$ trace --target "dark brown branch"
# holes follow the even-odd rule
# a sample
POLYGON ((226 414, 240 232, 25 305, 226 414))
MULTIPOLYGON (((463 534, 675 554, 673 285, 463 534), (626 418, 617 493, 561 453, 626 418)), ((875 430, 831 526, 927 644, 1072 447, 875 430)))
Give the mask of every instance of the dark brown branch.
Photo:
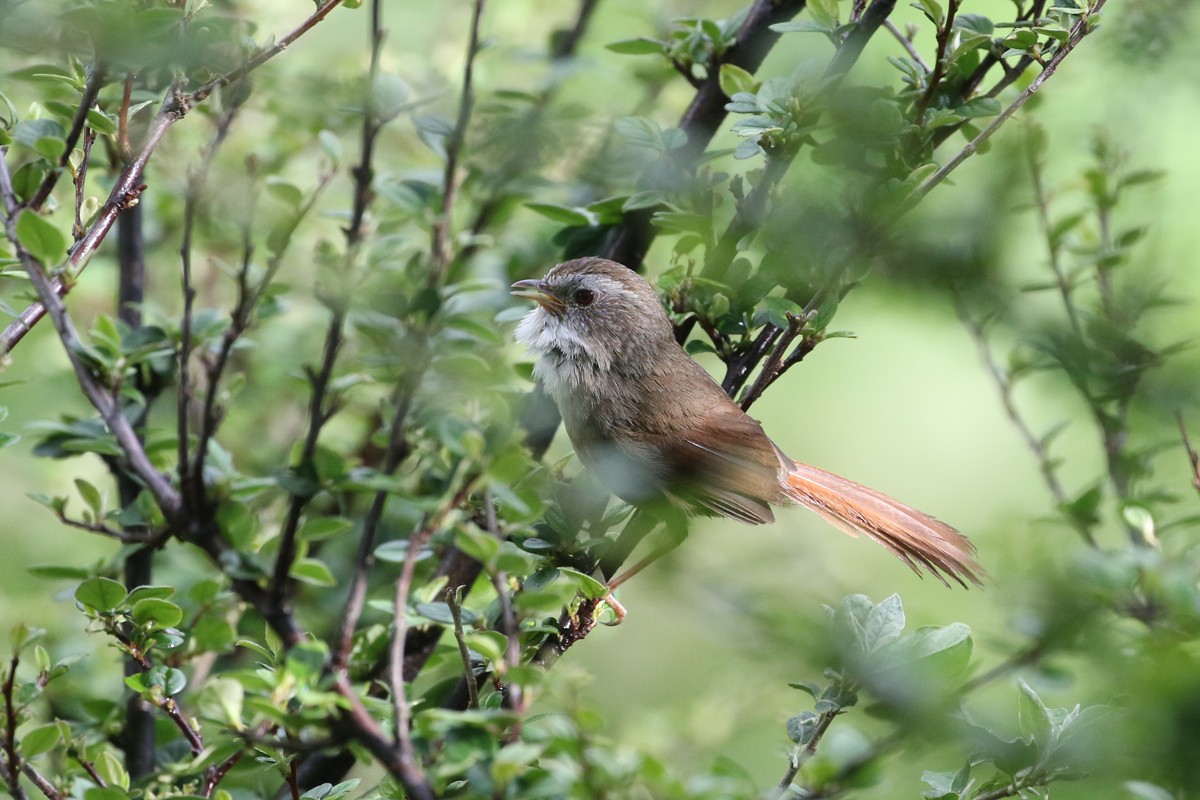
POLYGON ((17 710, 14 699, 16 672, 19 665, 19 653, 14 652, 9 663, 9 668, 2 687, 5 710, 5 725, 3 747, 6 755, 9 790, 14 800, 28 800, 19 779, 23 766, 23 762, 17 750, 16 731, 18 724, 17 710))
POLYGON ((71 127, 65 139, 65 146, 56 169, 49 171, 28 203, 28 207, 39 210, 52 191, 63 171, 69 166, 71 153, 83 132, 87 122, 88 112, 95 105, 98 95, 106 80, 106 70, 103 64, 95 64, 92 68, 73 117, 71 127))
POLYGON ((925 116, 945 77, 947 64, 947 53, 951 37, 953 33, 953 23, 961 0, 948 0, 947 8, 942 24, 937 30, 936 39, 936 56, 932 71, 928 77, 925 91, 918 100, 914 110, 914 122, 919 126, 924 126, 925 116))

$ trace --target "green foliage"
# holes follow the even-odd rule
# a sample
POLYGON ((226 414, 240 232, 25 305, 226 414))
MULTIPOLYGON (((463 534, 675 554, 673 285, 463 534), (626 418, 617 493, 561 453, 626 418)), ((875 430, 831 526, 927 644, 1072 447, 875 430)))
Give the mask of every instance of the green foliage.
MULTIPOLYGON (((895 225, 1033 94, 1028 82, 1084 43, 1105 3, 1061 0, 964 13, 958 0, 916 2, 918 30, 895 42, 881 23, 893 4, 782 0, 667 21, 646 36, 622 13, 595 11, 625 36, 597 55, 580 55, 569 28, 526 40, 489 32, 492 6, 452 30, 463 65, 407 57, 430 43, 390 20, 390 4, 327 3, 287 22, 228 4, 126 4, 87 0, 0 9, 5 92, 0 94, 1 310, 13 318, 36 297, 72 382, 73 407, 52 402, 25 426, 34 454, 62 464, 72 483, 33 496, 62 526, 112 543, 99 560, 69 552, 29 571, 76 601, 65 628, 86 629, 88 648, 119 653, 125 669, 68 656, 62 640, 21 624, 13 630, 0 683, 0 770, 11 794, 110 800, 158 797, 718 798, 851 796, 907 783, 932 798, 1043 797, 1069 779, 1156 800, 1200 785, 1185 755, 1194 742, 1200 564, 1182 536, 1196 520, 1168 518, 1171 496, 1152 476, 1161 442, 1139 434, 1139 406, 1180 346, 1146 330, 1168 297, 1137 272, 1146 219, 1126 223, 1122 212, 1155 172, 1129 169, 1119 149, 1098 136, 1073 206, 1063 210, 1046 174, 1049 135, 1029 122, 1025 163, 1049 278, 1010 291, 1002 276, 983 274, 951 282, 967 323, 990 355, 990 331, 1022 332, 1005 366, 989 364, 1067 526, 1080 536, 1065 571, 1014 603, 1012 629, 990 630, 938 609, 935 625, 910 626, 898 594, 877 603, 856 593, 831 606, 796 660, 807 708, 779 689, 781 779, 752 773, 725 757, 683 779, 669 757, 613 739, 597 712, 574 703, 553 665, 609 616, 607 581, 645 531, 646 518, 592 491, 569 458, 545 460, 549 433, 525 364, 513 364, 507 284, 562 258, 603 253, 649 269, 684 346, 718 359, 725 389, 746 408, 825 340, 852 335, 833 326, 847 295, 919 236, 895 225), (1010 396, 1014 385, 1041 376, 1072 391, 1103 454, 1103 469, 1069 481, 1054 436, 1031 429, 1010 396), (350 19, 370 30, 333 60, 290 45, 350 19), (110 309, 97 293, 110 240, 123 301, 110 309), (1139 724, 1166 733, 1165 757, 1116 758, 1149 738, 1139 724), (610 97, 588 59, 627 66, 610 97), (369 787, 346 775, 352 763, 386 776, 369 787), (1071 675, 1067 707, 1045 700, 1071 675)), ((7 359, 37 351, 20 344, 30 321, 3 331, 7 359)), ((789 599, 789 623, 822 615, 789 599)), ((519 29, 528 36, 551 23, 531 17, 519 29)), ((975 187, 993 213, 1004 198, 975 187)))

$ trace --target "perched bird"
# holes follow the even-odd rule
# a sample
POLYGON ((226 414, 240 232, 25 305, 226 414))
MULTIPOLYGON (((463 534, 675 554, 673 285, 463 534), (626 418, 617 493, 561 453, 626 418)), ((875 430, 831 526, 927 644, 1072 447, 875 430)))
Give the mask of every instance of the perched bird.
POLYGON ((799 503, 851 536, 864 534, 883 545, 919 573, 923 567, 945 583, 947 578, 979 585, 983 572, 973 557, 974 545, 955 529, 882 493, 786 456, 759 424, 734 403, 704 369, 681 348, 655 291, 642 277, 619 263, 599 258, 583 258, 556 265, 543 279, 521 280, 513 285, 513 295, 536 301, 537 305, 519 324, 515 337, 539 356, 533 372, 559 408, 568 435, 581 461, 617 496, 638 508, 672 507, 690 514, 720 515, 753 525, 775 521, 771 506, 799 503))

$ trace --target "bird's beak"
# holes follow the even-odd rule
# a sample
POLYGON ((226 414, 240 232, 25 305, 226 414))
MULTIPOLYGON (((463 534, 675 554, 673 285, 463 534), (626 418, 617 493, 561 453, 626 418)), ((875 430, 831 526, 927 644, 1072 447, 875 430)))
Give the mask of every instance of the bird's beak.
POLYGON ((551 291, 551 286, 544 280, 529 279, 518 281, 512 285, 511 295, 535 301, 545 310, 556 316, 562 316, 566 309, 566 304, 551 291))

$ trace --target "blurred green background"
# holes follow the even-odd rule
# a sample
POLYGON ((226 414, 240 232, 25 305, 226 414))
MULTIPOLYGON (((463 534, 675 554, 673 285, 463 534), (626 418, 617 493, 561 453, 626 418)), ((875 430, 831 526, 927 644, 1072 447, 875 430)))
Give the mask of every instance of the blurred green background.
MULTIPOLYGON (((880 548, 844 537, 806 511, 782 512, 777 525, 753 529, 728 521, 702 520, 682 547, 621 590, 630 617, 617 629, 598 631, 557 666, 562 681, 543 702, 546 709, 579 705, 597 710, 604 735, 660 756, 680 774, 724 756, 741 765, 764 787, 777 780, 785 761, 784 721, 809 701, 785 684, 814 674, 810 621, 820 605, 860 592, 878 601, 897 591, 904 599, 911 626, 965 621, 974 630, 977 658, 985 664, 1014 640, 1014 619, 1082 545, 1069 528, 1052 520, 1053 505, 1030 454, 1005 416, 995 389, 948 295, 882 270, 843 303, 834 326, 856 336, 825 343, 767 394, 753 412, 788 454, 880 489, 951 523, 971 536, 994 583, 982 591, 950 590, 911 573, 880 548)), ((1123 222, 1151 226, 1132 267, 1181 302, 1155 316, 1151 339, 1160 343, 1193 338, 1197 327, 1200 184, 1200 50, 1194 46, 1200 10, 1186 1, 1111 2, 1101 30, 1070 57, 1036 102, 998 134, 992 152, 974 158, 931 196, 912 224, 939 219, 946 229, 921 231, 926 241, 944 241, 948 253, 993 231, 1000 243, 994 267, 1012 285, 1044 276, 1044 259, 1018 153, 1023 118, 1036 119, 1050 135, 1049 176, 1068 207, 1094 131, 1103 129, 1137 167, 1162 169, 1167 175, 1118 211, 1123 222)), ((4 371, 0 402, 9 409, 0 431, 22 435, 21 443, 0 451, 0 531, 6 552, 0 567, 0 626, 23 622, 50 628, 56 653, 90 650, 66 582, 47 582, 29 575, 29 566, 61 560, 81 566, 111 556, 117 545, 61 526, 27 493, 64 494, 81 471, 106 486, 103 465, 57 462, 31 457, 30 420, 85 412, 56 339, 44 323, 17 350, 4 371)), ((671 17, 696 14, 727 16, 737 4, 603 0, 561 97, 595 125, 635 110, 621 88, 646 61, 608 52, 605 42, 659 33, 671 17)), ((461 62, 468 3, 389 4, 386 66, 416 87, 444 89, 437 105, 450 109, 461 62)), ((535 86, 545 66, 531 54, 575 12, 566 3, 509 0, 489 5, 483 26, 494 47, 478 64, 480 93, 535 86)), ((1156 481, 1181 497, 1180 517, 1199 508, 1171 415, 1179 408, 1200 439, 1195 387, 1200 355, 1188 349, 1155 373, 1136 415, 1142 437, 1168 445, 1157 460, 1156 481)), ((350 81, 364 69, 364 14, 341 11, 266 70, 265 83, 298 87, 278 102, 303 104, 312 81, 350 81)), ((1049 378, 1023 383, 1015 399, 1038 431, 1069 421, 1054 450, 1069 490, 1082 491, 1102 470, 1098 444, 1065 384, 1049 378)), ((167 203, 181 172, 160 172, 157 163, 189 159, 196 147, 191 118, 170 133, 148 176, 147 203, 167 203)), ((111 309, 112 262, 103 250, 69 299, 82 327, 96 309, 111 309)), ((152 243, 151 293, 164 309, 176 306, 175 239, 165 235, 152 243)), ((517 211, 502 235, 543 254, 555 224, 528 211, 517 211)), ((272 339, 312 339, 315 310, 297 290, 291 311, 273 324, 272 339)), ((769 75, 824 47, 817 36, 791 35, 762 68, 769 75)), ((1098 701, 1097 676, 1081 673, 1043 691, 1051 705, 1073 705, 1083 693, 1098 701)), ((259 409, 272 423, 266 446, 286 451, 289 428, 298 436, 304 421, 294 410, 259 409)), ((691 92, 678 80, 645 111, 666 126, 673 124, 691 92)), ((242 125, 230 149, 245 154, 271 145, 262 138, 279 134, 263 108, 262 126, 242 125)), ((402 119, 380 162, 433 160, 413 148, 410 124, 402 119)), ((851 79, 882 75, 895 43, 879 36, 851 79)), ((254 422, 234 422, 224 445, 235 450, 261 447, 254 422)), ((274 2, 261 18, 292 19, 296 3, 274 2)), ((312 281, 300 256, 287 280, 303 288, 312 281)), ((647 258, 651 270, 662 266, 669 243, 660 242, 647 258)), ((1011 714, 1012 692, 996 692, 995 714, 1011 714)), ((916 787, 883 784, 871 796, 891 797, 916 787)), ((979 14, 1009 6, 998 0, 966 4, 979 14)), ((1020 338, 1022 330, 1000 330, 997 348, 1020 338)), ((298 363, 263 366, 278 375, 294 373, 298 363)), ((534 260, 527 273, 537 276, 552 264, 534 260)), ((28 86, 4 91, 29 101, 28 86)), ((1113 528, 1106 544, 1118 544, 1124 534, 1113 528)), ((554 453, 568 448, 561 434, 554 453)))

